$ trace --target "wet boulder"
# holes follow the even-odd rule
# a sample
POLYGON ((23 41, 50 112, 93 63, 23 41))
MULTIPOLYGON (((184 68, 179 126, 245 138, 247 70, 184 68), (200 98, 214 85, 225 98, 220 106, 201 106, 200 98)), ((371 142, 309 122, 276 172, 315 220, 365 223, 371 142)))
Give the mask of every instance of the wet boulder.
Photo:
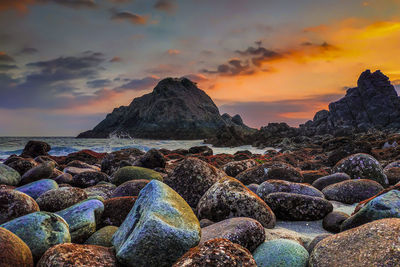
POLYGON ((222 170, 229 176, 234 177, 238 175, 240 173, 250 168, 257 166, 259 164, 253 159, 245 159, 247 160, 236 161, 230 162, 222 166, 222 170))
POLYGON ((29 141, 25 146, 22 152, 21 156, 27 158, 35 158, 38 156, 47 156, 49 151, 51 150, 51 146, 45 142, 39 141, 29 141))
POLYGON ((21 176, 17 171, 10 167, 4 164, 0 163, 0 184, 15 186, 19 184, 21 180, 21 176))
POLYGON ((210 187, 200 200, 197 207, 197 214, 199 219, 206 218, 216 222, 235 217, 247 217, 252 218, 260 222, 265 228, 274 228, 276 220, 274 214, 268 205, 254 193, 247 188, 239 181, 234 178, 226 176, 210 187))
POLYGON ((140 191, 151 181, 143 179, 138 179, 140 180, 134 180, 128 181, 118 186, 112 193, 112 197, 134 196, 138 196, 140 192, 140 191))
POLYGON ((100 246, 107 247, 111 247, 113 246, 111 242, 112 237, 114 233, 118 230, 118 227, 114 226, 106 226, 93 233, 85 242, 85 244, 100 246))
POLYGON ((54 180, 48 179, 43 179, 38 181, 30 183, 20 187, 18 187, 14 190, 24 193, 28 195, 34 199, 36 199, 41 195, 49 190, 58 189, 58 185, 54 180))
POLYGON ((55 163, 51 161, 49 161, 41 164, 31 169, 24 174, 21 179, 20 184, 20 185, 24 185, 42 179, 46 179, 50 177, 53 173, 54 167, 55 169, 55 163))
POLYGON ((349 215, 343 212, 337 211, 332 211, 332 212, 326 215, 323 220, 322 225, 324 229, 330 232, 337 233, 339 233, 341 229, 341 226, 344 221, 350 217, 349 215))
POLYGON ((0 227, 0 249, 1 253, 0 260, 0 266, 5 267, 32 267, 34 266, 32 254, 30 248, 17 236, 13 233, 6 229, 0 227))
POLYGON ((110 182, 110 179, 108 175, 102 172, 93 172, 89 171, 91 172, 84 172, 77 174, 73 176, 72 184, 77 187, 84 188, 85 188, 96 185, 100 182, 110 182))
POLYGON ((298 183, 290 182, 282 180, 268 180, 259 185, 257 189, 257 195, 263 199, 265 199, 270 193, 281 192, 293 193, 311 196, 324 198, 324 194, 317 189, 307 184, 298 183))
POLYGON ((9 189, 2 189, 0 192, 0 224, 7 222, 24 215, 39 211, 39 207, 35 200, 26 194, 15 190, 9 189))
POLYGON ((163 154, 161 153, 156 149, 150 149, 150 150, 146 152, 143 156, 141 156, 137 162, 141 167, 152 169, 159 168, 165 168, 166 162, 166 160, 163 154))
POLYGON ((138 197, 133 197, 127 196, 129 197, 121 197, 111 198, 104 201, 104 211, 101 218, 101 225, 108 226, 115 226, 119 227, 123 222, 131 210, 137 198, 138 197))
POLYGON ((17 171, 21 176, 31 169, 37 166, 38 164, 36 161, 30 158, 20 158, 8 164, 7 165, 17 171))
POLYGON ((54 212, 62 210, 67 208, 86 199, 87 199, 87 194, 83 189, 72 187, 61 187, 63 188, 53 189, 48 191, 40 195, 36 200, 39 206, 42 211, 54 212))
POLYGON ((348 180, 352 179, 351 178, 348 174, 344 173, 335 173, 333 174, 319 178, 312 183, 312 186, 318 189, 319 190, 321 190, 330 185, 333 184, 348 180))
POLYGON ((104 199, 105 200, 111 198, 112 196, 113 191, 117 188, 116 187, 114 184, 106 182, 102 182, 90 187, 84 188, 84 191, 87 193, 88 197, 100 197, 104 199))
POLYGON ((118 186, 127 181, 143 179, 150 180, 157 179, 155 180, 163 181, 163 178, 160 173, 150 169, 134 166, 128 166, 122 168, 115 172, 111 179, 113 184, 117 185, 118 186))

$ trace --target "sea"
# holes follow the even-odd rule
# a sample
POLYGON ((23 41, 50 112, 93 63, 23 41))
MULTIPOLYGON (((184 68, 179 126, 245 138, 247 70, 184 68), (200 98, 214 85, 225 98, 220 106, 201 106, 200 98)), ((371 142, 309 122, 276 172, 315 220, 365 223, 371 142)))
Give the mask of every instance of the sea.
POLYGON ((194 146, 198 146, 207 145, 212 148, 215 154, 225 153, 228 154, 233 154, 238 151, 243 150, 250 150, 252 153, 263 154, 266 149, 260 149, 250 146, 228 147, 216 147, 204 143, 203 140, 160 140, 124 138, 110 136, 112 137, 105 139, 84 139, 72 137, 0 137, 0 162, 13 154, 20 154, 28 141, 32 140, 43 141, 49 144, 51 147, 50 155, 58 156, 62 156, 85 149, 89 149, 98 152, 111 152, 127 148, 137 148, 145 152, 153 148, 159 149, 163 148, 171 150, 180 148, 187 149, 194 146))

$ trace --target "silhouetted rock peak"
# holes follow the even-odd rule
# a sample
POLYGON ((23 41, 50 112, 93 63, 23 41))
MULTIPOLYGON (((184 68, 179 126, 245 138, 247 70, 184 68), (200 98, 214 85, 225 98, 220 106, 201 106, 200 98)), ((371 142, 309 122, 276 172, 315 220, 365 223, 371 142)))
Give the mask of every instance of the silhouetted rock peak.
POLYGON ((329 111, 323 110, 316 113, 313 120, 299 127, 309 135, 331 133, 336 130, 354 130, 365 131, 371 128, 383 129, 386 128, 400 128, 400 100, 394 87, 390 82, 388 77, 378 70, 372 73, 370 70, 366 70, 360 76, 357 83, 357 87, 348 89, 345 96, 339 100, 329 104, 329 111))
POLYGON ((109 115, 92 130, 80 134, 78 137, 87 138, 106 138, 113 134, 126 135, 139 138, 170 139, 202 139, 212 136, 217 132, 219 128, 226 126, 232 126, 249 130, 243 123, 239 115, 232 118, 228 114, 221 116, 217 107, 212 100, 205 92, 198 88, 196 84, 186 78, 167 78, 160 81, 154 89, 153 92, 134 99, 129 106, 122 106, 113 110, 109 115))

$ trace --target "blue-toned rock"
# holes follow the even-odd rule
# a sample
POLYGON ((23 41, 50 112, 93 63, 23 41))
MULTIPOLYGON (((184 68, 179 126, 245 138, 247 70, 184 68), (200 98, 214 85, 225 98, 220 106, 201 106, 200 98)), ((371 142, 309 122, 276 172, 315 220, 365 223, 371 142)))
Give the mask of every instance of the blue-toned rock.
POLYGON ((400 218, 400 191, 396 190, 392 190, 375 198, 370 201, 364 206, 356 213, 344 221, 341 226, 341 231, 347 230, 361 225, 370 222, 381 219, 388 218, 400 218))
POLYGON ((54 189, 58 189, 58 185, 54 180, 48 179, 41 179, 43 180, 36 181, 17 188, 15 190, 22 192, 30 196, 34 199, 36 199, 42 194, 50 190, 54 189))
POLYGON ((4 164, 0 163, 0 184, 11 185, 13 186, 18 185, 21 180, 21 176, 20 175, 17 171, 10 167, 4 164))
POLYGON ((123 223, 113 237, 112 242, 115 248, 117 255, 117 259, 123 264, 130 266, 170 266, 187 251, 198 244, 200 240, 200 227, 199 222, 190 207, 181 196, 165 184, 157 180, 152 180, 146 187, 142 189, 134 206, 123 223))
POLYGON ((0 226, 14 233, 26 243, 31 250, 35 261, 39 260, 44 252, 51 247, 58 244, 71 242, 68 224, 59 216, 55 214, 46 212, 36 212, 18 218, 1 225, 0 226))
POLYGON ((88 199, 56 213, 58 215, 62 217, 69 225, 71 235, 71 239, 73 243, 82 243, 96 231, 96 226, 100 219, 104 210, 104 205, 100 200, 94 199, 88 199))
POLYGON ((265 242, 262 244, 254 251, 253 256, 256 262, 258 267, 306 267, 307 265, 309 254, 307 250, 297 242, 285 239, 276 239, 269 241, 265 242))

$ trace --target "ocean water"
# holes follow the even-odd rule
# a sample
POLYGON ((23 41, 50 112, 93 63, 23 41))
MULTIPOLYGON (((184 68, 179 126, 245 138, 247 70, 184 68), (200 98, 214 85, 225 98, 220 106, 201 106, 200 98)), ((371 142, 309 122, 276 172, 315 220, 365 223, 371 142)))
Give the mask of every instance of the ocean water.
MULTIPOLYGON (((20 154, 28 141, 31 140, 44 141, 51 145, 52 150, 48 153, 55 156, 63 156, 84 149, 89 149, 98 152, 110 152, 128 148, 137 148, 146 152, 147 151, 153 148, 159 149, 163 148, 172 150, 180 148, 187 149, 194 146, 207 145, 201 140, 155 140, 143 139, 123 138, 113 137, 106 139, 83 139, 71 137, 0 137, 0 160, 4 159, 13 154, 20 154)), ((266 149, 259 149, 249 146, 219 148, 208 145, 212 148, 215 154, 223 153, 232 154, 240 150, 248 150, 254 153, 263 154, 266 149)))

